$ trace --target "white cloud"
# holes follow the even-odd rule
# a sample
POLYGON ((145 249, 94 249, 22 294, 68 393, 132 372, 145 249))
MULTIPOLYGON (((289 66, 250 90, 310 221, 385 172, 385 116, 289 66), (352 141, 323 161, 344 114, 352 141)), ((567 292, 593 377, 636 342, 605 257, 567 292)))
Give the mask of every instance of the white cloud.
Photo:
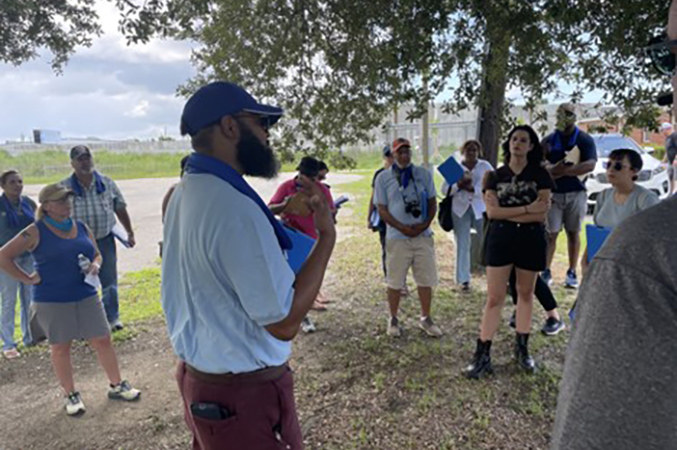
POLYGON ((187 42, 155 39, 146 44, 128 44, 126 39, 118 30, 120 15, 115 6, 108 1, 98 0, 96 6, 101 26, 104 34, 98 39, 92 47, 82 49, 80 53, 84 56, 107 61, 121 61, 135 63, 172 63, 189 61, 192 49, 198 44, 192 42, 187 42))
POLYGON ((139 117, 143 117, 147 116, 150 104, 147 100, 143 100, 137 104, 132 110, 124 114, 130 117, 138 118, 139 117))
POLYGON ((55 75, 49 64, 51 58, 49 54, 18 67, 0 64, 0 137, 0 142, 17 139, 22 135, 30 136, 33 128, 55 129, 60 131, 62 136, 77 137, 93 136, 114 139, 141 138, 155 138, 166 133, 173 136, 179 136, 178 123, 185 99, 175 96, 176 88, 196 74, 189 60, 192 43, 161 40, 154 40, 146 45, 127 46, 125 39, 117 30, 118 15, 113 6, 106 1, 100 0, 97 6, 105 34, 94 41, 91 48, 79 49, 64 69, 62 75, 55 75))

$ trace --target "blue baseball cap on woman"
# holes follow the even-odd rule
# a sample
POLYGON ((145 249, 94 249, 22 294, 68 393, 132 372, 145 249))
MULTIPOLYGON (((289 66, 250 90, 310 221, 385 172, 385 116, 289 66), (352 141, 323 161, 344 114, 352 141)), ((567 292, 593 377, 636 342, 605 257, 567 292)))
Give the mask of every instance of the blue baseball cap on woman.
POLYGON ((185 106, 181 118, 181 126, 182 134, 188 134, 193 137, 202 129, 217 123, 225 116, 232 115, 242 112, 247 112, 268 118, 268 125, 271 126, 279 120, 283 113, 281 108, 258 103, 250 94, 241 87, 233 83, 222 81, 217 81, 203 86, 190 97, 185 106))

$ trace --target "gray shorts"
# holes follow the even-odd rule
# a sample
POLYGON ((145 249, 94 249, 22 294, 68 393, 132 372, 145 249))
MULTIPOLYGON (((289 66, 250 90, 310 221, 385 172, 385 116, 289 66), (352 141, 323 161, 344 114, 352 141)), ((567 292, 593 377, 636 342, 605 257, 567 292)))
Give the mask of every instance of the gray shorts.
POLYGON ((564 226, 565 231, 572 233, 576 232, 580 232, 583 220, 587 211, 587 195, 586 191, 579 191, 567 193, 552 193, 552 204, 547 216, 546 226, 549 234, 559 233, 564 226))
POLYGON ((110 334, 110 329, 107 321, 102 302, 97 295, 75 302, 31 302, 31 315, 46 337, 50 344, 61 344, 81 339, 88 340, 93 338, 105 336, 110 334))

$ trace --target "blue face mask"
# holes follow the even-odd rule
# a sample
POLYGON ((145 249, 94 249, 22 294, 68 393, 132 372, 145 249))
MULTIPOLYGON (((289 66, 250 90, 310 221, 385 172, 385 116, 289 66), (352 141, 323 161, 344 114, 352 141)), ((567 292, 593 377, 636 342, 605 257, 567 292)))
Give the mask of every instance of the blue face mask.
POLYGON ((67 232, 71 230, 73 226, 73 219, 69 217, 65 220, 60 222, 48 216, 44 216, 44 221, 60 231, 67 232))

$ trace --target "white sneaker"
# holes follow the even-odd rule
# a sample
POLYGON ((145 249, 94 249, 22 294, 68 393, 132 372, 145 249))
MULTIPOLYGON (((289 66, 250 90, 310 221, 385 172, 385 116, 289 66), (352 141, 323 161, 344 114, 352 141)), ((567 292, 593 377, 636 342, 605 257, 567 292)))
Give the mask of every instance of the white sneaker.
POLYGON ((387 320, 389 321, 388 322, 387 335, 393 337, 400 337, 402 334, 402 330, 396 317, 392 317, 387 320))
POLYGON ((85 407, 79 392, 71 392, 66 398, 66 402, 65 406, 66 412, 69 416, 77 416, 85 413, 85 407))
POLYGON ((301 324, 301 328, 304 333, 311 333, 316 331, 316 327, 309 317, 305 317, 302 321, 301 324))
POLYGON ((419 326, 427 334, 432 337, 441 337, 443 334, 441 330, 437 325, 433 323, 432 319, 428 317, 420 319, 419 326))
POLYGON ((565 287, 572 289, 577 289, 578 287, 578 282, 577 278, 576 273, 575 271, 571 269, 567 271, 565 281, 565 287))
POLYGON ((139 399, 141 394, 139 390, 133 388, 128 381, 124 380, 115 386, 111 386, 108 392, 108 398, 114 400, 134 401, 139 399))

